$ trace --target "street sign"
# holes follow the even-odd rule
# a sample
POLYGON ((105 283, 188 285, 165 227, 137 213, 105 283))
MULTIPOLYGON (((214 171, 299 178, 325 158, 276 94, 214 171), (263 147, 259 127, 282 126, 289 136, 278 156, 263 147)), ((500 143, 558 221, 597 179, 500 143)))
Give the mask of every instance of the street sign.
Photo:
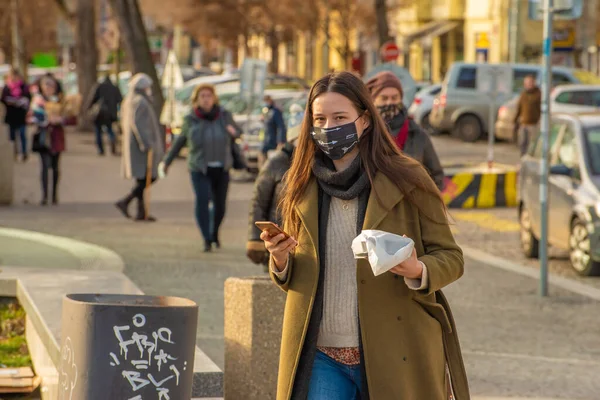
POLYGON ((396 75, 400 81, 402 85, 404 95, 403 100, 404 105, 408 108, 412 103, 416 94, 417 90, 416 82, 411 75, 408 70, 394 63, 386 63, 377 65, 373 68, 365 75, 364 80, 366 82, 378 73, 384 71, 390 71, 396 75))
POLYGON ((58 45, 62 47, 70 47, 75 45, 75 39, 72 27, 70 25, 67 21, 61 18, 58 22, 56 32, 58 45))
POLYGON ((240 93, 242 97, 248 101, 261 97, 264 93, 267 70, 267 65, 266 61, 262 60, 246 58, 243 63, 242 67, 240 83, 240 93))
POLYGON ((495 93, 498 96, 512 95, 513 91, 513 70, 509 66, 488 64, 483 64, 478 67, 478 71, 476 77, 476 82, 477 90, 482 93, 491 94, 495 93))
POLYGON ((497 107, 503 102, 509 99, 513 91, 513 71, 510 67, 503 65, 483 64, 478 67, 476 78, 476 82, 477 90, 485 94, 489 97, 488 135, 488 167, 492 168, 494 160, 494 147, 495 137, 494 133, 495 127, 495 120, 497 113, 497 107))
POLYGON ((385 62, 392 62, 396 61, 396 60, 400 54, 400 50, 396 43, 395 43, 391 41, 384 43, 381 47, 380 51, 382 59, 385 62))
MULTIPOLYGON (((553 5, 553 18, 557 20, 571 20, 581 18, 583 11, 583 0, 554 0, 553 5)), ((528 7, 528 13, 529 19, 539 21, 543 20, 543 4, 542 0, 529 0, 528 7)))
POLYGON ((168 54, 161 80, 161 87, 167 90, 167 97, 162 110, 160 119, 161 124, 172 126, 178 116, 177 111, 178 108, 175 99, 175 90, 184 86, 184 81, 178 60, 174 51, 172 49, 168 54))

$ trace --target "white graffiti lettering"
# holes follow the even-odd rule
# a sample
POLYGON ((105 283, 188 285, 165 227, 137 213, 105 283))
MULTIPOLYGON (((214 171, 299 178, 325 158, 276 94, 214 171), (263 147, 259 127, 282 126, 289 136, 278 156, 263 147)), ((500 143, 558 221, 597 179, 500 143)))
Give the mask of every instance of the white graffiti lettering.
POLYGON ((148 397, 159 400, 170 400, 172 395, 173 387, 180 385, 181 367, 185 372, 187 368, 187 361, 182 360, 176 365, 178 358, 171 355, 170 351, 175 343, 171 329, 163 327, 150 331, 147 318, 142 314, 135 314, 131 320, 131 325, 118 325, 113 327, 114 334, 119 348, 119 356, 114 352, 109 353, 110 366, 123 368, 121 374, 131 387, 132 392, 139 392, 128 400, 143 400, 142 396, 148 397), (168 375, 160 372, 166 370, 168 375), (132 354, 138 356, 133 358, 132 354))
POLYGON ((72 400, 73 396, 73 392, 77 384, 78 374, 78 369, 75 360, 75 353, 73 347, 71 338, 67 337, 61 349, 61 360, 59 376, 60 376, 61 386, 62 389, 68 397, 62 397, 66 399, 72 400))

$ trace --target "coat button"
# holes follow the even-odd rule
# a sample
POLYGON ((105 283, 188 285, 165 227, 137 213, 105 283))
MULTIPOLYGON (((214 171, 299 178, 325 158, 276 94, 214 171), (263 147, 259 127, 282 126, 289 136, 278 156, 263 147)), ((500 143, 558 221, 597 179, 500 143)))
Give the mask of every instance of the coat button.
POLYGON ((407 361, 407 357, 405 357, 407 356, 403 357, 403 361, 407 361))
POLYGON ((366 280, 362 279, 364 280, 361 280, 361 284, 366 284, 366 280))
POLYGON ((398 321, 402 321, 402 317, 400 316, 398 316, 397 319, 398 321))
POLYGON ((395 274, 394 275, 394 279, 397 279, 395 280, 399 279, 399 276, 395 274))

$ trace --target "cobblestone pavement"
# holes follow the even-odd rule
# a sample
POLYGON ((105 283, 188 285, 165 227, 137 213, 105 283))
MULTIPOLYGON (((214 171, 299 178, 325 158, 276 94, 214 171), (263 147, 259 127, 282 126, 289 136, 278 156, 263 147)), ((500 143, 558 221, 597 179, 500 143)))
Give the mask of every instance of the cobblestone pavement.
MULTIPOLYGON (((200 236, 193 220, 192 193, 183 161, 175 163, 167 179, 158 183, 152 192, 152 212, 160 220, 154 224, 136 223, 123 219, 111 203, 130 188, 130 183, 119 179, 119 162, 114 157, 97 157, 88 136, 82 139, 70 135, 69 140, 70 152, 62 159, 64 174, 61 190, 61 205, 54 207, 38 207, 38 159, 15 166, 19 180, 16 190, 18 204, 10 208, 0 208, 0 225, 65 236, 97 244, 116 251, 126 261, 125 274, 147 293, 188 297, 199 304, 198 344, 219 366, 223 367, 223 282, 230 276, 263 275, 262 268, 251 264, 245 258, 245 248, 248 200, 251 195, 252 183, 235 183, 231 186, 227 215, 222 234, 223 249, 213 254, 203 255, 200 236)), ((600 364, 597 360, 600 354, 598 302, 551 286, 552 298, 541 299, 536 295, 537 284, 535 280, 491 267, 481 263, 467 260, 465 276, 446 290, 456 317, 473 394, 489 396, 514 396, 596 400, 600 391, 600 364)), ((454 210, 456 236, 461 243, 502 256, 516 257, 518 240, 510 210, 463 211, 454 210), (490 228, 486 221, 493 217, 503 226, 504 232, 490 228)))

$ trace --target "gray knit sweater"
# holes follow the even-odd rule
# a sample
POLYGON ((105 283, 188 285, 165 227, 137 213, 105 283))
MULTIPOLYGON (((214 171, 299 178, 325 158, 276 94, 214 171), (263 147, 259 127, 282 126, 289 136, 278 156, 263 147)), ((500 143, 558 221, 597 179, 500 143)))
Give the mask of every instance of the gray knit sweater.
POLYGON ((359 347, 359 329, 358 324, 356 268, 356 263, 351 248, 351 244, 356 235, 356 225, 358 209, 358 198, 347 201, 332 197, 330 207, 328 222, 326 243, 328 243, 324 258, 325 266, 323 312, 317 345, 324 347, 359 347))

